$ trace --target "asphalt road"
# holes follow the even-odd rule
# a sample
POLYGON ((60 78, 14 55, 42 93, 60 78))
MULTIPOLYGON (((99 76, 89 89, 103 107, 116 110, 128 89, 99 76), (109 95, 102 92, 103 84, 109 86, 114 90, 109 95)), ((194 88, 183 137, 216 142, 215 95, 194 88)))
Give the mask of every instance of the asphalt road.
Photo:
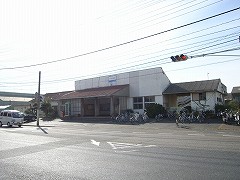
POLYGON ((124 125, 106 124, 84 123, 54 121, 52 122, 40 122, 41 127, 36 127, 34 123, 27 124, 21 128, 10 128, 4 127, 0 128, 0 179, 87 179, 158 179, 212 179, 239 179, 240 175, 240 127, 236 127, 218 124, 197 124, 185 125, 178 128, 174 123, 156 123, 140 125, 124 125))

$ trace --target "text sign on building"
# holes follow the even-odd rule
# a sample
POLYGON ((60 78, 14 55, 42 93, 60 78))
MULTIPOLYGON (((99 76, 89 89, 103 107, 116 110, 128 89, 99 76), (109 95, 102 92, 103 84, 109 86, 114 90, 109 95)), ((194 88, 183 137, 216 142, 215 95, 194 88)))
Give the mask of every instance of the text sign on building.
POLYGON ((117 78, 116 76, 109 76, 108 81, 111 82, 116 82, 117 78))
POLYGON ((108 79, 108 81, 110 85, 115 85, 117 80, 117 76, 115 75, 111 76, 109 76, 108 79))

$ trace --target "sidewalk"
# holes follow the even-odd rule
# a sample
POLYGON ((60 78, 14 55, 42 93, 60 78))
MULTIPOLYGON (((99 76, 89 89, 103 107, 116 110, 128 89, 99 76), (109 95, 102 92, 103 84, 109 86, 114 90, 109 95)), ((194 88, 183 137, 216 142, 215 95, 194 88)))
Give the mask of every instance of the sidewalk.
MULTIPOLYGON (((60 126, 66 124, 71 125, 71 123, 76 124, 93 124, 96 129, 99 124, 99 126, 103 126, 105 125, 109 127, 107 128, 113 128, 113 129, 117 127, 122 126, 127 129, 128 125, 130 129, 135 127, 141 129, 146 129, 144 128, 153 129, 177 129, 175 121, 169 121, 155 122, 153 121, 148 123, 142 124, 135 124, 137 125, 131 124, 117 124, 108 120, 99 121, 96 119, 90 119, 90 118, 86 121, 82 121, 74 120, 68 121, 60 119, 55 119, 51 121, 46 121, 40 120, 39 123, 40 127, 53 127, 60 126)), ((216 120, 211 120, 207 123, 189 123, 191 124, 185 123, 183 124, 179 123, 179 128, 183 128, 188 129, 200 131, 229 131, 240 132, 240 126, 234 125, 223 124, 222 121, 216 120)), ((28 123, 24 123, 23 126, 30 126, 37 127, 37 123, 36 121, 28 123)))
POLYGON ((240 126, 235 125, 231 125, 220 123, 211 123, 207 124, 207 123, 196 124, 192 123, 193 124, 183 124, 187 127, 192 130, 205 131, 225 131, 240 132, 240 126))

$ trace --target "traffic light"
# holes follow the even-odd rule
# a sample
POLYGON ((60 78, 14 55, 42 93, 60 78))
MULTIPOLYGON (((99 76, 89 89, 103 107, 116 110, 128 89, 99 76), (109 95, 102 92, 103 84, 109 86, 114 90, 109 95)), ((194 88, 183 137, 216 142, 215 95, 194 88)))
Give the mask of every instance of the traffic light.
POLYGON ((179 57, 179 55, 173 56, 171 56, 172 61, 175 62, 184 61, 188 59, 188 56, 187 56, 183 54, 182 53, 179 57))

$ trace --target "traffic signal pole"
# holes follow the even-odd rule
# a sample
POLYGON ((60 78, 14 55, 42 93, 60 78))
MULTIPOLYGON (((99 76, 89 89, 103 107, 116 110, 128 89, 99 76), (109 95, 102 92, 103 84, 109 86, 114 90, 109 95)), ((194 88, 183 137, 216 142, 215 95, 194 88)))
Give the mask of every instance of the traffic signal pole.
POLYGON ((37 126, 39 126, 39 118, 40 104, 40 91, 41 77, 41 71, 39 71, 39 78, 38 89, 37 102, 37 126))

